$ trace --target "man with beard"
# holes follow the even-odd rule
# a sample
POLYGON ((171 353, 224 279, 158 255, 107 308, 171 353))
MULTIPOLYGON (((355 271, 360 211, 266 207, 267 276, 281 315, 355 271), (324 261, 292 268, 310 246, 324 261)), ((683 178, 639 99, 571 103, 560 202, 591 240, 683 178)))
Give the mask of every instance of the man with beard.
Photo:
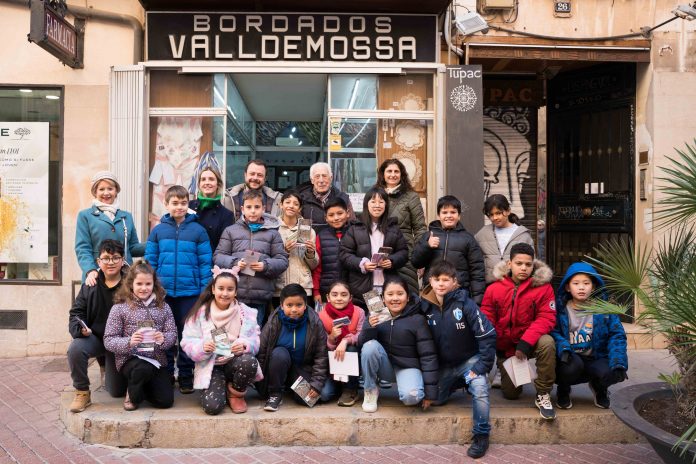
POLYGON ((265 183, 267 170, 265 162, 259 159, 253 159, 247 163, 245 171, 245 182, 227 189, 224 194, 223 205, 235 215, 235 221, 240 218, 242 211, 242 197, 245 191, 250 190, 260 190, 263 195, 263 200, 264 212, 276 217, 280 215, 281 192, 277 192, 266 186, 265 183))

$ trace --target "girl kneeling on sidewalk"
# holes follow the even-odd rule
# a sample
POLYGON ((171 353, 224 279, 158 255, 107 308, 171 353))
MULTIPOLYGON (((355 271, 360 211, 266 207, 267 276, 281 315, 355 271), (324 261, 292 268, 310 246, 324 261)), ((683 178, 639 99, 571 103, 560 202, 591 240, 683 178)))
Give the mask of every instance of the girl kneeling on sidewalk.
POLYGON ((222 411, 227 403, 234 413, 243 413, 247 411, 247 405, 244 397, 247 387, 254 382, 263 378, 255 355, 258 351, 260 330, 257 321, 257 310, 237 301, 237 269, 221 269, 216 266, 213 270, 213 278, 187 316, 183 331, 182 348, 195 363, 194 376, 194 388, 202 390, 200 398, 201 406, 208 415, 217 415, 222 411))
POLYGON ((407 406, 416 405, 422 402, 423 409, 427 409, 438 397, 438 368, 437 351, 425 317, 420 312, 419 301, 409 301, 408 285, 402 277, 394 276, 387 279, 384 285, 383 300, 393 319, 380 323, 379 316, 371 315, 368 319, 359 338, 361 349, 361 366, 364 379, 364 400, 362 406, 364 412, 376 412, 379 393, 377 380, 396 381, 400 400, 407 406))

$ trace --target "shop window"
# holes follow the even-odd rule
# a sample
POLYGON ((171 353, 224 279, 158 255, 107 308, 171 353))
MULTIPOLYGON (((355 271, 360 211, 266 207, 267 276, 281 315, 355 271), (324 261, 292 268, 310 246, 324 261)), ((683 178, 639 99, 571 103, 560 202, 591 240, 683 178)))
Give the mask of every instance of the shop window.
POLYGON ((0 190, 0 283, 60 282, 60 241, 62 138, 62 104, 63 92, 61 88, 14 87, 2 86, 0 90, 0 190))
POLYGON ((373 110, 377 108, 377 77, 369 75, 333 75, 331 78, 331 108, 352 110, 356 109, 373 110))
POLYGON ((331 75, 331 109, 338 110, 371 110, 416 111, 433 111, 433 82, 432 75, 410 74, 394 76, 388 75, 383 76, 365 75, 331 75))

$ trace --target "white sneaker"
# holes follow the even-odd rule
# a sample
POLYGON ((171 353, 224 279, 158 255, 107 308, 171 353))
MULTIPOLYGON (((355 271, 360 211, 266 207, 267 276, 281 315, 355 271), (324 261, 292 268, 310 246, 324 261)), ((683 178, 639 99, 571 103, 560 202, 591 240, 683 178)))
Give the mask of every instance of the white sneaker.
POLYGON ((362 410, 368 413, 372 413, 376 412, 378 408, 377 403, 379 395, 379 388, 372 389, 364 389, 364 397, 362 405, 362 410))

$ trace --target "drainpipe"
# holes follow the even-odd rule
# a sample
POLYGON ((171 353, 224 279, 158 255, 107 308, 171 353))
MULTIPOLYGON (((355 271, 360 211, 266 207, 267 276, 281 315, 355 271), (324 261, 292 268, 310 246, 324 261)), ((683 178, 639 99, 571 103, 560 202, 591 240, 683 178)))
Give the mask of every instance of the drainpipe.
MULTIPOLYGON (((77 19, 91 19, 104 22, 120 24, 130 27, 133 32, 133 41, 134 45, 133 54, 133 65, 143 60, 143 27, 139 19, 133 16, 95 9, 91 7, 68 5, 68 12, 77 19)), ((29 8, 29 0, 0 0, 0 4, 7 4, 29 8)))

